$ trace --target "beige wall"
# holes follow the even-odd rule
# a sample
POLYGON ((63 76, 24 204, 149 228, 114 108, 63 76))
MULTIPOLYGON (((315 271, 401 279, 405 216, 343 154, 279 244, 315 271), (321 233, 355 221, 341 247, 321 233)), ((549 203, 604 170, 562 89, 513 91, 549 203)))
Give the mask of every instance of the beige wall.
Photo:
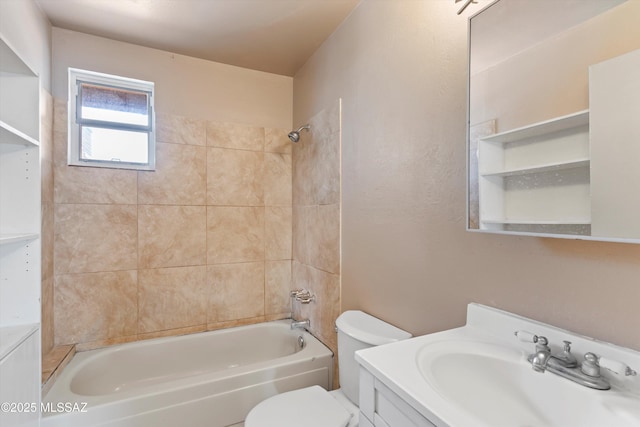
POLYGON ((292 197, 291 144, 286 136, 291 124, 291 78, 247 70, 71 32, 54 29, 54 140, 53 161, 54 183, 54 303, 56 344, 80 343, 80 349, 159 336, 179 334, 289 317, 292 249, 292 197), (70 66, 151 80, 156 82, 157 169, 153 172, 75 167, 66 166, 66 68, 70 66))
POLYGON ((68 91, 67 80, 67 69, 71 67, 153 81, 156 85, 155 110, 168 114, 227 122, 240 123, 269 128, 290 128, 292 115, 292 78, 199 59, 57 28, 53 28, 52 92, 55 99, 66 99, 68 91))
POLYGON ((640 351, 640 336, 634 326, 640 323, 640 245, 478 234, 465 231, 465 142, 467 58, 467 13, 457 17, 458 4, 447 0, 415 0, 393 1, 364 0, 294 77, 294 123, 328 106, 335 99, 342 97, 342 310, 359 308, 419 335, 463 325, 467 303, 473 301, 497 307, 640 351))

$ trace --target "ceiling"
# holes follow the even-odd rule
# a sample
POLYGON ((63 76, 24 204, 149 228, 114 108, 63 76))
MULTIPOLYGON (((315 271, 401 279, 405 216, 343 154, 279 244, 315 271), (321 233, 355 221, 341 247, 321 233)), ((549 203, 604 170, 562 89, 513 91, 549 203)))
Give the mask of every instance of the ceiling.
POLYGON ((282 75, 293 76, 322 43, 338 26, 361 0, 35 0, 54 26, 185 55, 282 75))

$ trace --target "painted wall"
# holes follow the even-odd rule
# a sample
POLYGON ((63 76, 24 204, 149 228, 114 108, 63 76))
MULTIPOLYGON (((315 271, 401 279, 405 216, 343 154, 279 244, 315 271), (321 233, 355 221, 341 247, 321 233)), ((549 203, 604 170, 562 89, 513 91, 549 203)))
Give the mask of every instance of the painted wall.
POLYGON ((640 336, 633 326, 640 323, 640 246, 635 245, 479 234, 465 231, 467 39, 467 13, 457 16, 458 5, 449 0, 422 0, 388 1, 364 0, 294 77, 294 123, 328 106, 334 99, 342 97, 342 309, 362 309, 418 335, 464 325, 467 304, 473 301, 493 306, 601 339, 640 350, 640 336))
POLYGON ((156 110, 163 113, 195 118, 201 118, 225 122, 241 123, 270 128, 290 128, 292 115, 292 78, 199 59, 62 29, 53 28, 53 54, 52 71, 53 97, 59 99, 66 99, 68 90, 67 81, 67 69, 71 67, 153 81, 156 85, 156 110))
POLYGON ((54 28, 54 209, 55 221, 54 280, 55 344, 79 343, 78 350, 153 337, 180 334, 290 317, 292 201, 291 144, 286 135, 290 128, 292 79, 205 61, 54 28), (157 168, 155 172, 75 167, 66 165, 67 126, 66 71, 69 66, 151 80, 156 82, 157 168))

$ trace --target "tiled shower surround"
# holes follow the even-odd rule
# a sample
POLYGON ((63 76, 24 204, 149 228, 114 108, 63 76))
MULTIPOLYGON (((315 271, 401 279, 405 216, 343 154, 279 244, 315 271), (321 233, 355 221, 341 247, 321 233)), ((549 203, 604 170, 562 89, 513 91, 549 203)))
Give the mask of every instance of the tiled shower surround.
MULTIPOLYGON (((330 348, 337 357, 337 335, 335 331, 335 320, 341 311, 340 296, 341 289, 340 240, 341 186, 340 180, 341 174, 340 154, 341 150, 341 104, 338 99, 330 106, 313 116, 309 121, 311 128, 310 132, 303 131, 299 142, 293 146, 293 264, 292 273, 294 287, 310 289, 316 296, 317 300, 307 305, 293 304, 293 314, 296 319, 309 318, 311 322, 311 332, 330 348)), ((337 386, 338 375, 334 375, 334 386, 337 386)), ((337 373, 337 364, 334 360, 334 364, 337 373)))
POLYGON ((77 343, 79 350, 152 337, 187 333, 289 317, 291 309, 288 293, 291 288, 292 230, 292 148, 287 136, 288 129, 273 129, 216 122, 157 113, 157 163, 155 172, 66 166, 66 101, 55 99, 54 104, 53 170, 54 180, 54 325, 56 345, 77 343))

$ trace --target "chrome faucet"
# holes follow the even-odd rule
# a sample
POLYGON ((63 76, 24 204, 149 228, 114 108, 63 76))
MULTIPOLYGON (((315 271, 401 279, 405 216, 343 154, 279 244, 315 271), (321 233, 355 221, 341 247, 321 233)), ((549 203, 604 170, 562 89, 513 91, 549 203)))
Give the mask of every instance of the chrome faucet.
POLYGON ((611 388, 609 381, 600 374, 600 367, 606 368, 617 374, 622 374, 626 376, 637 375, 635 371, 623 363, 603 358, 598 358, 594 353, 586 353, 582 365, 577 360, 571 353, 571 342, 564 341, 564 348, 562 353, 558 355, 553 355, 548 345, 548 341, 546 337, 535 335, 525 331, 518 331, 514 333, 520 341, 536 343, 536 352, 528 356, 527 360, 531 363, 533 370, 542 373, 547 371, 587 387, 602 390, 607 390, 611 388))
POLYGON ((303 329, 308 331, 310 327, 310 320, 308 319, 297 321, 296 321, 292 319, 291 328, 292 329, 303 329))

